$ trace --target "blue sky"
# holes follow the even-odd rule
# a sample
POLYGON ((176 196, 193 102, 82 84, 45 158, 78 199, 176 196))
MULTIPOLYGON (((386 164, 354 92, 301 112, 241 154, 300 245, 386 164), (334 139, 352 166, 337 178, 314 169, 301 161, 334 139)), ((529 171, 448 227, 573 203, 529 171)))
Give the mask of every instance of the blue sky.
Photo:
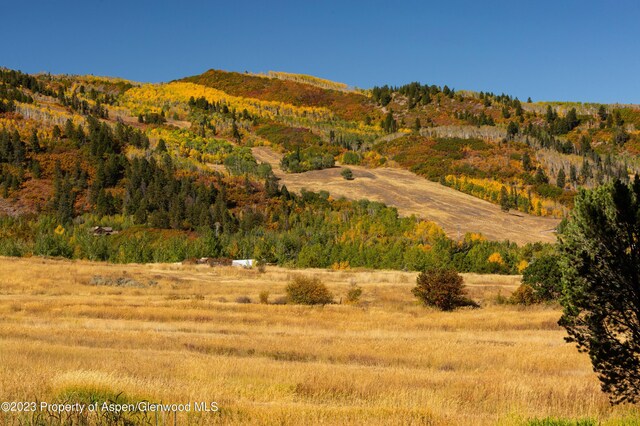
POLYGON ((633 1, 455 1, 277 1, 123 1, 119 0, 45 1, 7 1, 1 8, 4 40, 0 45, 0 65, 25 71, 119 76, 139 81, 165 81, 199 73, 211 68, 239 71, 261 72, 271 70, 311 74, 365 88, 385 84, 397 85, 414 81, 480 91, 504 92, 523 99, 604 102, 640 103, 640 3, 633 1))

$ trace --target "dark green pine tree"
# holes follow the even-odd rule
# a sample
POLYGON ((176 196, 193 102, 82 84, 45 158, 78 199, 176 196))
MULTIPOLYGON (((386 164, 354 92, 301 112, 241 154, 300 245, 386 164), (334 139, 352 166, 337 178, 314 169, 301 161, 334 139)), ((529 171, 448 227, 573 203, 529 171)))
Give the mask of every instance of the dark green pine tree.
POLYGON ((156 151, 160 153, 165 153, 167 152, 167 148, 166 143, 164 140, 165 139, 159 139, 158 143, 156 147, 156 151))
POLYGON ((522 161, 522 165, 524 170, 528 172, 529 171, 533 169, 533 167, 531 159, 527 151, 523 154, 522 161))
POLYGON ((547 105, 547 108, 545 116, 548 124, 552 124, 555 120, 557 117, 557 113, 554 111, 550 105, 547 105))
POLYGON ((60 224, 67 224, 71 222, 74 216, 74 207, 76 196, 73 190, 72 183, 68 177, 54 178, 54 190, 53 201, 56 217, 60 224))
POLYGON ((508 212, 511 207, 511 203, 510 199, 509 194, 505 186, 502 186, 500 191, 499 200, 500 206, 502 210, 503 211, 508 212))
POLYGON ((568 222, 559 234, 563 292, 562 302, 564 310, 559 324, 565 328, 569 336, 567 340, 575 343, 578 349, 588 353, 594 370, 598 376, 603 391, 609 394, 611 403, 637 403, 640 399, 640 222, 640 180, 636 174, 634 182, 628 186, 619 181, 601 186, 591 191, 582 191, 576 196, 574 208, 568 222))
POLYGON ((134 214, 134 222, 137 224, 144 224, 147 222, 148 206, 146 198, 143 198, 140 202, 134 214))
POLYGON ((67 119, 65 123, 65 127, 64 132, 65 137, 69 139, 74 139, 76 131, 75 132, 75 127, 71 119, 67 119))
POLYGON ((265 179, 265 189, 267 196, 272 198, 280 195, 279 185, 278 184, 278 180, 273 173, 270 173, 265 179))
POLYGON ((583 183, 587 183, 587 181, 593 177, 593 173, 592 173, 590 164, 586 157, 583 157, 583 162, 581 170, 581 175, 582 181, 583 183))
POLYGON ((180 194, 172 200, 168 214, 169 214, 169 218, 170 226, 175 229, 179 229, 183 228, 184 214, 184 200, 185 194, 180 194))
POLYGON ((241 135, 238 127, 236 121, 233 121, 232 126, 232 135, 235 140, 239 143, 241 142, 241 135))
POLYGON ((40 153, 42 150, 39 140, 38 135, 36 130, 34 129, 31 136, 30 140, 31 148, 34 153, 40 153))
POLYGON ((12 137, 11 144, 12 148, 11 150, 13 154, 12 157, 13 162, 17 165, 20 165, 25 161, 26 147, 24 143, 20 138, 20 136, 17 130, 14 130, 12 137))
POLYGON ((535 182, 538 184, 548 184, 549 180, 543 169, 540 167, 538 167, 536 173, 534 177, 535 182))
POLYGON ((606 119, 607 121, 608 114, 605 106, 601 104, 598 110, 598 116, 600 119, 600 120, 604 122, 606 119))
POLYGON ((515 113, 517 117, 522 117, 523 115, 523 109, 521 103, 517 98, 514 102, 515 106, 515 113))
POLYGON ((591 138, 585 135, 583 135, 580 140, 580 143, 582 154, 585 155, 589 154, 592 150, 591 142, 591 138))
POLYGON ((95 211, 98 216, 105 216, 110 214, 110 201, 104 189, 100 188, 97 194, 96 198, 95 207, 95 211))
POLYGON ((577 115, 576 109, 572 108, 567 114, 565 118, 567 124, 568 130, 571 130, 578 126, 579 122, 577 115))
POLYGON ((561 167, 557 175, 556 179, 556 183, 559 188, 564 188, 566 183, 566 175, 564 170, 565 169, 561 167))
POLYGON ((577 170, 575 166, 576 165, 571 164, 570 169, 569 178, 571 183, 574 184, 577 182, 577 178, 578 178, 577 174, 577 170))
POLYGON ((393 116, 393 112, 391 109, 386 115, 384 120, 383 121, 382 125, 383 129, 386 133, 392 133, 396 132, 397 128, 397 123, 393 116))

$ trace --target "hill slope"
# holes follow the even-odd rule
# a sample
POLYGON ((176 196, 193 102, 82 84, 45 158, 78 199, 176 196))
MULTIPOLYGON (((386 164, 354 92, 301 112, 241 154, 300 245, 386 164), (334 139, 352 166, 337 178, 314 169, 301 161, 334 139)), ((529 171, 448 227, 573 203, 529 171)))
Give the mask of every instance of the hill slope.
POLYGON ((351 199, 367 199, 381 202, 398 209, 399 213, 407 216, 414 215, 432 220, 442 228, 450 238, 458 239, 466 233, 481 233, 490 240, 501 240, 505 239, 521 244, 540 242, 555 242, 556 238, 553 232, 560 220, 552 218, 535 216, 522 213, 504 213, 498 206, 433 182, 429 181, 406 170, 385 167, 370 169, 359 166, 349 166, 356 178, 352 181, 347 181, 341 175, 342 168, 338 167, 295 174, 284 173, 279 166, 282 156, 267 147, 257 147, 252 150, 255 157, 260 161, 271 164, 275 174, 287 188, 298 192, 302 190, 326 190, 334 197, 345 197, 351 199))
POLYGON ((571 209, 575 192, 639 171, 640 111, 636 106, 556 104, 522 102, 507 95, 455 91, 450 88, 414 83, 399 87, 384 86, 362 91, 310 76, 278 73, 263 76, 211 70, 200 75, 162 84, 144 84, 106 77, 33 75, 2 69, 0 73, 0 215, 0 254, 19 255, 41 254, 122 262, 177 261, 189 257, 256 257, 266 262, 307 267, 355 266, 416 269, 443 264, 466 271, 517 273, 545 247, 525 248, 509 243, 554 242, 553 228, 571 209), (103 240, 88 233, 96 225, 113 227, 120 235, 103 240), (353 168, 356 180, 343 180, 337 163, 353 168))
POLYGON ((261 76, 214 70, 210 70, 200 75, 185 78, 181 81, 194 83, 218 89, 235 96, 287 103, 296 106, 302 106, 324 108, 329 108, 342 118, 348 120, 364 120, 367 115, 374 116, 380 115, 373 103, 364 95, 319 87, 316 83, 312 84, 301 81, 293 81, 291 75, 287 75, 289 79, 277 78, 279 74, 275 73, 273 77, 261 76))

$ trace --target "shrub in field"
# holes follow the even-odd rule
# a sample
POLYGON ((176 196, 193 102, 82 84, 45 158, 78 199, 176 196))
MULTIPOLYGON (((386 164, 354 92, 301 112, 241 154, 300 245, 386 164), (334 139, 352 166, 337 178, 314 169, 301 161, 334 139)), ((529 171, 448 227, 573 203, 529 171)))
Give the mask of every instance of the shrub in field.
POLYGON ((534 289, 529 285, 525 284, 521 284, 514 292, 509 299, 510 303, 523 305, 528 306, 539 302, 539 300, 534 289))
POLYGON ((313 278, 301 276, 296 276, 291 283, 286 286, 287 302, 291 304, 297 304, 310 305, 321 304, 323 305, 333 303, 333 296, 324 284, 317 278, 313 278))
POLYGON ((419 274, 416 287, 411 291, 425 306, 432 306, 444 311, 450 311, 460 307, 469 306, 478 307, 477 303, 468 298, 464 294, 463 278, 454 270, 448 269, 430 269, 419 274))
POLYGON ((359 300, 362 294, 362 288, 355 284, 351 284, 351 285, 347 293, 346 300, 347 303, 357 303, 359 300))
POLYGON ((269 300, 269 292, 267 291, 262 291, 261 293, 260 291, 259 297, 260 303, 264 304, 268 304, 269 303, 268 298, 269 300))
POLYGON ((240 296, 235 299, 235 301, 236 303, 247 304, 251 303, 251 299, 247 296, 240 296))
POLYGON ((511 302, 511 298, 503 295, 499 292, 495 297, 494 300, 495 304, 499 305, 503 305, 510 304, 511 302))
POLYGON ((344 179, 349 180, 353 180, 354 178, 352 170, 349 168, 344 168, 341 173, 341 175, 344 179))
POLYGON ((551 254, 541 256, 533 261, 527 268, 523 270, 523 283, 529 285, 534 291, 537 298, 541 300, 553 300, 558 299, 562 291, 561 286, 562 275, 557 257, 551 254))

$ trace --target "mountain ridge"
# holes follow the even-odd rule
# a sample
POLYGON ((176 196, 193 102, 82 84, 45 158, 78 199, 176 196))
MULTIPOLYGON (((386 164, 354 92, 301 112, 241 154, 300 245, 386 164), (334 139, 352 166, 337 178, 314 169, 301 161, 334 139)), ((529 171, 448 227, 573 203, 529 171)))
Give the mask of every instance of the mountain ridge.
MULTIPOLYGON (((409 216, 393 219, 419 227, 430 219, 437 230, 427 238, 398 233, 396 226, 376 234, 375 241, 424 246, 418 257, 429 256, 440 234, 462 245, 469 235, 485 233, 474 241, 510 239, 521 244, 554 241, 548 230, 571 211, 574 194, 582 187, 589 188, 617 178, 627 179, 640 167, 639 109, 604 105, 575 106, 525 102, 504 94, 456 91, 445 86, 411 83, 401 87, 379 86, 364 92, 342 90, 346 86, 315 77, 288 73, 260 76, 215 70, 161 84, 139 83, 113 77, 30 75, 6 69, 0 72, 0 191, 4 213, 43 220, 46 216, 73 229, 92 223, 122 223, 122 243, 147 235, 160 235, 151 229, 170 230, 174 236, 203 235, 196 229, 212 229, 234 243, 221 249, 227 256, 240 250, 246 258, 258 251, 271 260, 278 240, 297 216, 297 209, 319 209, 329 216, 343 209, 359 209, 357 200, 366 196, 389 204, 409 216), (474 203, 491 207, 483 210, 488 227, 461 212, 472 212, 474 203), (273 237, 268 249, 258 249, 255 232, 273 237), (505 217, 518 229, 517 222, 530 223, 515 232, 499 228, 505 217), (271 162, 255 154, 262 149, 274 152, 271 162), (341 178, 340 172, 350 168, 355 180, 341 178), (403 168, 401 175, 384 171, 403 168), (421 202, 413 204, 411 190, 421 202), (160 194, 160 187, 167 187, 167 195, 160 194), (456 190, 476 198, 462 197, 456 190), (139 226, 150 231, 134 231, 139 226)), ((345 242, 334 228, 314 250, 345 242)), ((361 244, 370 237, 340 229, 361 244)), ((307 256, 303 245, 294 250, 296 263, 307 256)), ((348 227, 366 218, 349 216, 348 227)), ((293 259, 284 251, 275 257, 281 261, 293 259)), ((337 252, 324 254, 341 262, 343 255, 337 252)), ((301 264, 322 264, 318 256, 301 264)), ((300 235, 298 240, 313 243, 309 236, 300 235)), ((409 261, 397 258, 393 266, 409 261)))

